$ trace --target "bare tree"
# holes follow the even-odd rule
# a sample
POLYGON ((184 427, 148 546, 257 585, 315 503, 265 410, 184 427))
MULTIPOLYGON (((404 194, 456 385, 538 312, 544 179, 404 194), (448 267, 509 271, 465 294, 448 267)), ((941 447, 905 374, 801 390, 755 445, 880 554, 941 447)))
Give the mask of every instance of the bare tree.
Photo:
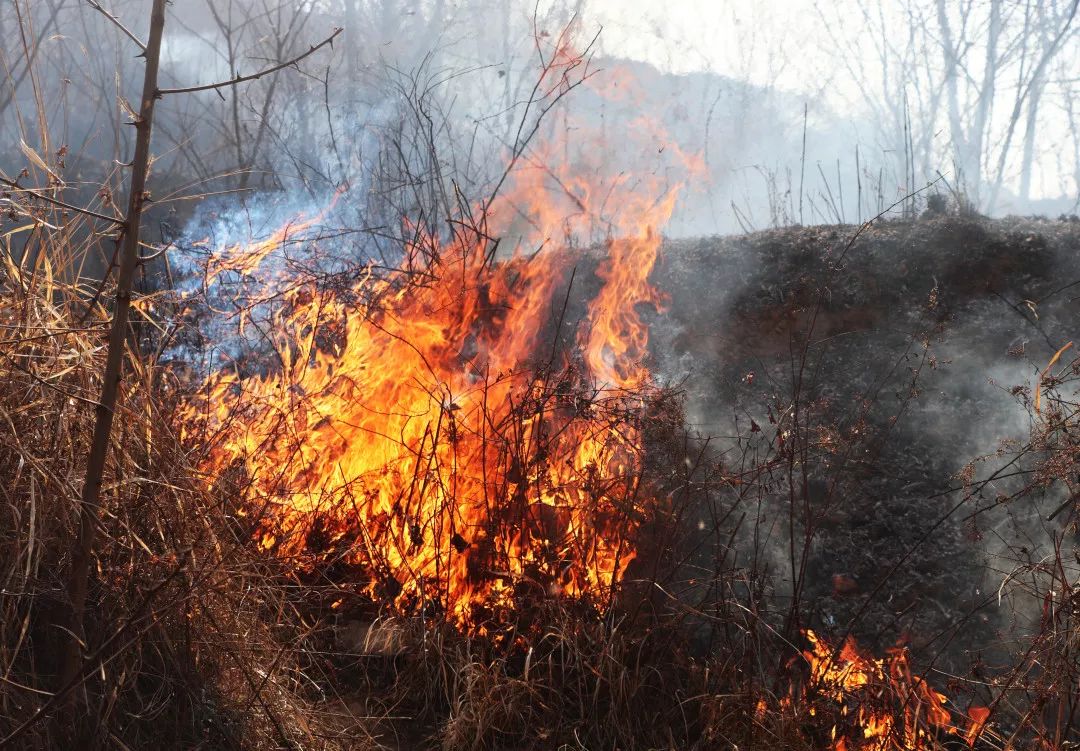
POLYGON ((1030 199, 1032 172, 1042 124, 1039 114, 1054 61, 1076 53, 1076 33, 1073 25, 1077 4, 1074 0, 1028 1, 1019 3, 930 0, 907 0, 897 8, 856 0, 861 22, 858 30, 851 28, 841 9, 818 5, 825 31, 838 57, 837 62, 864 95, 887 151, 905 155, 905 174, 928 179, 940 170, 954 172, 953 181, 962 187, 973 207, 991 212, 997 208, 1004 187, 1017 179, 1020 198, 1030 199), (864 70, 862 61, 875 58, 877 65, 864 70), (948 133, 948 139, 937 138, 937 133, 948 133), (1023 141, 1019 155, 1014 144, 1023 141))
POLYGON ((146 63, 141 104, 133 122, 137 133, 127 211, 124 222, 123 244, 101 394, 96 406, 96 419, 81 500, 78 537, 73 550, 68 585, 68 595, 70 603, 70 638, 63 665, 62 685, 69 689, 78 679, 83 668, 82 651, 85 643, 84 616, 88 584, 100 509, 100 495, 128 334, 127 323, 134 277, 140 254, 139 237, 143 209, 148 197, 145 187, 150 160, 150 144, 155 106, 158 98, 158 71, 165 18, 166 0, 154 0, 150 18, 149 36, 143 50, 146 63))
POLYGON ((256 80, 296 63, 328 44, 341 32, 339 28, 327 39, 292 59, 255 73, 221 82, 171 89, 158 87, 158 76, 167 0, 154 0, 150 17, 149 35, 145 44, 136 41, 146 62, 141 101, 138 112, 130 112, 137 135, 131 173, 127 210, 124 217, 120 258, 101 394, 95 406, 96 419, 88 457, 79 515, 78 538, 73 549, 68 585, 68 595, 71 607, 69 625, 70 637, 62 669, 62 690, 69 690, 75 686, 83 670, 84 620, 88 585, 100 512, 100 497, 123 366, 128 346, 128 319, 132 298, 134 276, 140 261, 140 235, 143 212, 150 199, 146 186, 151 160, 150 148, 156 103, 161 96, 230 88, 250 80, 256 80))

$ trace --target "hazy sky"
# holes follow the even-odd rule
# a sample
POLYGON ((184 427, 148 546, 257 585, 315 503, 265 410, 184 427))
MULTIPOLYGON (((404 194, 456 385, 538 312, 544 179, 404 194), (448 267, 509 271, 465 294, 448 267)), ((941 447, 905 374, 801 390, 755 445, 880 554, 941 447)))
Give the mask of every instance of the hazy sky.
MULTIPOLYGON (((676 73, 708 71, 765 86, 774 86, 807 99, 813 112, 815 104, 837 113, 874 117, 866 108, 869 97, 888 98, 883 87, 896 78, 883 74, 876 48, 881 43, 904 46, 909 20, 905 13, 906 4, 895 0, 864 2, 854 0, 648 0, 588 0, 585 27, 603 25, 600 46, 604 54, 645 60, 664 70, 676 73), (871 38, 861 13, 871 13, 873 22, 887 20, 886 28, 897 28, 897 34, 888 38, 871 38)), ((1056 198, 1076 192, 1076 178, 1071 169, 1074 136, 1062 106, 1045 105, 1039 109, 1039 153, 1033 167, 1032 198, 1056 198)), ((1010 85, 999 81, 995 117, 1004 117, 1012 105, 1010 85)), ((969 32, 977 43, 981 39, 978 28, 969 32)), ((948 138, 947 128, 938 136, 948 138)), ((990 139, 1002 137, 998 131, 990 139)))
POLYGON ((603 24, 602 44, 607 52, 645 59, 662 68, 675 72, 706 70, 739 77, 749 77, 756 83, 763 83, 778 76, 789 86, 800 83, 800 72, 782 61, 798 33, 821 24, 812 0, 788 0, 784 2, 724 2, 696 0, 672 0, 660 3, 649 0, 591 0, 588 6, 589 22, 603 24))

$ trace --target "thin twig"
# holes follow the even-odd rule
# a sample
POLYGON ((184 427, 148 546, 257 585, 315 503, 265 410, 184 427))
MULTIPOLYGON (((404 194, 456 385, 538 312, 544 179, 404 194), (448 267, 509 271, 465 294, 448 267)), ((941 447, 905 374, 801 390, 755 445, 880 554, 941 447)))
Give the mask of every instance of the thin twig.
POLYGON ((299 56, 253 74, 243 76, 237 75, 234 79, 208 84, 189 87, 157 89, 157 97, 168 95, 186 93, 193 93, 223 88, 258 79, 296 64, 314 53, 326 45, 332 45, 333 40, 344 31, 341 27, 337 27, 330 36, 320 43, 311 47, 299 56))
POLYGON ((123 33, 141 49, 144 54, 146 51, 146 44, 144 43, 120 21, 118 17, 108 11, 96 0, 87 0, 88 4, 107 18, 123 33))
POLYGON ((13 189, 27 194, 33 197, 54 205, 58 207, 118 225, 123 225, 124 221, 118 218, 105 215, 86 208, 79 207, 41 193, 33 189, 21 186, 16 182, 4 177, 0 176, 0 183, 13 189))

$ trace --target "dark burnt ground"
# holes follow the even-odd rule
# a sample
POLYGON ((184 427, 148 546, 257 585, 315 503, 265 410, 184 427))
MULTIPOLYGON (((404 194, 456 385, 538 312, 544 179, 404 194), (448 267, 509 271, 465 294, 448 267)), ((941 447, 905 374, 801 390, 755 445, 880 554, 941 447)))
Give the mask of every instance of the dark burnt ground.
MULTIPOLYGON (((1037 543, 1039 510, 1030 503, 966 521, 970 505, 946 516, 961 496, 951 492, 963 467, 978 456, 996 452, 1003 438, 1026 438, 1027 412, 1008 391, 1012 385, 1031 385, 1056 348, 1072 338, 1080 318, 1080 287, 1064 288, 1080 278, 1080 222, 1033 219, 990 220, 949 216, 913 221, 880 221, 847 247, 856 227, 792 228, 745 236, 669 242, 654 279, 670 296, 670 308, 654 320, 652 344, 659 372, 674 380, 685 378, 689 421, 712 438, 721 461, 733 465, 741 447, 775 442, 777 427, 768 420, 791 406, 797 382, 809 443, 806 491, 816 532, 805 567, 803 624, 836 635, 862 610, 853 632, 861 642, 878 650, 906 636, 925 661, 945 647, 939 668, 965 670, 976 652, 989 654, 1010 621, 993 596, 1002 579, 1000 553, 1027 535, 1037 543), (872 599, 869 594, 905 556, 910 556, 872 599)), ((783 467, 768 483, 767 498, 757 513, 761 529, 772 529, 768 558, 781 596, 791 591, 788 540, 789 497, 783 467)), ((981 476, 1008 460, 995 458, 977 469, 981 476)), ((989 487, 988 494, 1008 490, 1008 481, 989 487)))

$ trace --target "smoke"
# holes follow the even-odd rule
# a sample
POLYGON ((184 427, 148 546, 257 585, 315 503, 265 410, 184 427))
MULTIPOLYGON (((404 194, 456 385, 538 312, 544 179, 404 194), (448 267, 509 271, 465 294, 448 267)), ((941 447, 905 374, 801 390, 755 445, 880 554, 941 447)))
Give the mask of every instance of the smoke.
MULTIPOLYGON (((854 609, 828 592, 834 573, 871 583, 945 513, 947 492, 977 456, 984 477, 1010 459, 997 448, 1028 440, 1031 410, 1010 391, 1032 380, 1069 333, 1076 311, 1068 295, 1046 297, 1057 284, 1080 277, 1080 265, 1065 240, 1038 248, 1004 224, 993 238, 978 234, 973 223, 938 217, 867 235, 839 271, 825 263, 849 232, 791 227, 861 223, 898 202, 897 212, 914 221, 937 193, 948 210, 1067 212, 1076 207, 1077 143, 1066 75, 1019 79, 1035 67, 1002 60, 994 92, 985 121, 952 122, 947 101, 918 101, 919 91, 945 92, 955 81, 932 46, 867 64, 866 50, 849 56, 850 33, 827 23, 802 53, 775 62, 787 75, 763 76, 753 48, 732 46, 746 66, 722 66, 681 46, 660 60, 652 31, 618 44, 601 40, 590 63, 591 85, 572 92, 544 117, 536 139, 562 148, 521 154, 522 169, 604 172, 609 184, 646 174, 661 198, 676 185, 671 154, 698 155, 702 169, 680 190, 657 280, 671 301, 652 322, 651 349, 660 381, 686 390, 687 420, 723 460, 742 451, 768 452, 795 384, 804 312, 819 300, 799 297, 808 288, 826 300, 810 344, 805 402, 851 435, 868 423, 877 465, 845 485, 821 481, 814 493, 836 495, 808 567, 825 618, 839 623, 854 609), (1007 96, 1038 90, 1043 107, 1007 96), (1025 171, 1043 182, 1042 192, 1022 188, 1025 171), (971 174, 973 165, 1002 164, 998 174, 971 174), (745 239, 715 237, 771 229, 745 239), (663 126, 647 132, 643 113, 663 126), (934 180, 926 194, 904 198, 934 180)), ((588 44, 606 11, 583 3, 549 3, 461 2, 237 3, 172 5, 162 62, 164 86, 185 86, 247 74, 301 54, 339 25, 347 27, 343 42, 277 74, 240 86, 164 100, 158 112, 152 185, 158 201, 149 218, 171 250, 175 293, 184 300, 209 291, 197 315, 205 340, 180 340, 171 355, 205 372, 243 362, 265 345, 276 293, 289 284, 360 274, 369 262, 393 266, 410 218, 444 234, 448 198, 474 206, 487 197, 537 115, 531 93, 553 38, 572 21, 580 44, 588 44), (313 216, 317 222, 290 234, 253 270, 226 269, 204 290, 209 263, 313 216)), ((90 204, 103 181, 120 195, 132 137, 116 101, 137 99, 140 65, 126 36, 82 2, 34 3, 29 17, 42 42, 30 61, 4 50, 14 95, 0 94, 0 170, 15 176, 26 166, 19 143, 26 140, 52 162, 61 144, 72 148, 64 170, 72 201, 90 204), (27 125, 40 92, 45 134, 27 125)), ((964 527, 961 513, 935 533, 925 569, 942 571, 964 596, 941 606, 950 616, 1001 582, 1003 561, 1042 558, 1054 530, 1043 519, 1063 499, 1055 488, 1023 507, 1005 504, 964 527)), ((918 581, 874 616, 883 632, 900 628, 887 620, 919 597, 943 599, 918 581)), ((148 3, 135 0, 111 8, 140 35, 148 3)), ((558 244, 586 245, 604 239, 609 226, 543 239, 558 244)), ((1023 477, 988 484, 986 504, 1022 486, 1023 477)), ((526 216, 504 225, 511 248, 530 232, 526 216)), ((923 27, 897 30, 896 39, 922 38, 940 20, 920 16, 923 27)), ((765 42, 769 58, 786 52, 745 27, 724 34, 765 42)), ((0 39, 21 23, 6 3, 0 7, 0 39)), ((955 110, 977 113, 969 83, 962 82, 955 110)), ((1060 49, 1043 49, 1058 65, 1076 46, 1071 32, 1060 49)), ((701 18, 702 28, 726 25, 728 13, 701 18)), ((1006 17, 1003 34, 1017 40, 1020 29, 1006 17)))
MULTIPOLYGON (((328 192, 369 175, 375 164, 369 141, 403 137, 392 132, 404 115, 429 117, 448 171, 467 195, 478 198, 507 159, 544 45, 572 21, 582 44, 600 31, 593 68, 602 97, 582 92, 564 105, 575 119, 602 124, 603 143, 567 141, 565 160, 601 155, 609 163, 642 166, 642 155, 623 151, 619 134, 634 130, 641 112, 662 120, 671 147, 700 155, 706 169, 685 192, 666 232, 673 237, 734 233, 790 224, 861 222, 931 181, 953 202, 996 195, 976 208, 1003 211, 1069 212, 1075 200, 1075 166, 1067 163, 1071 133, 1052 106, 1070 99, 1049 80, 1019 81, 1020 91, 1040 92, 1041 110, 1025 98, 1017 110, 1032 121, 986 122, 987 144, 1001 143, 1008 127, 1007 152, 982 154, 982 162, 1003 164, 1003 179, 987 174, 978 186, 952 149, 975 143, 952 144, 942 130, 943 106, 917 100, 913 82, 905 92, 877 91, 872 64, 895 65, 897 60, 871 60, 840 19, 802 8, 806 37, 758 29, 735 7, 687 15, 675 8, 653 29, 626 26, 605 2, 528 4, 484 2, 408 4, 387 0, 292 5, 193 3, 171 9, 161 71, 165 86, 181 86, 231 78, 299 54, 340 25, 347 29, 341 43, 291 69, 244 86, 163 100, 155 143, 157 190, 190 194, 234 189, 328 192), (722 56, 697 49, 705 31, 731 44, 722 56), (410 99, 430 102, 425 113, 407 112, 410 99), (1038 138, 1043 131, 1061 147, 1049 150, 1038 138)), ((53 146, 68 145, 71 183, 94 180, 102 165, 127 159, 131 134, 116 106, 117 95, 136 100, 140 70, 129 40, 101 14, 71 0, 32 6, 28 22, 42 37, 33 59, 53 146)), ((18 140, 38 140, 23 115, 34 110, 35 81, 19 72, 18 50, 11 51, 15 104, 0 117, 1 169, 14 175, 22 168, 18 140)), ((917 28, 910 36, 925 48, 898 51, 927 68, 898 65, 905 75, 943 76, 933 61, 939 53, 917 28)), ((994 117, 1010 111, 1010 96, 1014 61, 1004 60, 995 83, 994 117)), ((147 0, 130 0, 110 8, 138 34, 146 20, 147 0)), ((0 11, 0 30, 17 29, 19 18, 7 4, 0 11)), ((1000 20, 1003 34, 1037 33, 1037 28, 1017 27, 1012 16, 1000 20)), ((1075 39, 1070 33, 1052 52, 1064 60, 1075 39)), ((926 205, 924 196, 908 201, 912 213, 926 205)), ((880 23, 906 23, 889 12, 880 23)), ((1050 25, 1056 6, 1041 11, 1050 25)), ((559 112, 553 112, 549 126, 559 127, 559 112)))
MULTIPOLYGON (((1077 302, 1068 296, 1068 281, 1080 278, 1073 225, 1067 222, 1020 220, 993 223, 942 215, 909 222, 880 222, 853 244, 840 265, 833 263, 854 230, 796 229, 740 237, 669 241, 656 278, 670 296, 669 307, 652 326, 651 339, 658 376, 684 390, 688 425, 707 439, 711 454, 729 476, 739 477, 744 455, 787 463, 776 447, 797 403, 809 451, 796 462, 797 475, 805 463, 810 483, 793 487, 799 510, 805 493, 815 511, 802 591, 817 624, 841 628, 857 615, 860 640, 885 646, 904 633, 918 640, 951 634, 945 659, 961 670, 968 653, 993 643, 994 629, 1016 626, 1019 633, 1038 627, 1050 576, 1031 567, 1054 558, 1064 530, 1062 518, 1048 523, 1047 516, 1067 499, 1064 484, 1032 485, 1032 472, 1042 455, 1021 450, 1039 434, 1030 399, 1040 371, 1070 335, 1077 302), (862 596, 890 576, 864 612, 862 596)), ((794 592, 787 540, 793 522, 786 478, 769 472, 738 544, 742 561, 767 561, 780 600, 794 592)), ((798 510, 793 523, 799 541, 808 522, 798 510)), ((753 495, 741 490, 721 505, 753 495)))

